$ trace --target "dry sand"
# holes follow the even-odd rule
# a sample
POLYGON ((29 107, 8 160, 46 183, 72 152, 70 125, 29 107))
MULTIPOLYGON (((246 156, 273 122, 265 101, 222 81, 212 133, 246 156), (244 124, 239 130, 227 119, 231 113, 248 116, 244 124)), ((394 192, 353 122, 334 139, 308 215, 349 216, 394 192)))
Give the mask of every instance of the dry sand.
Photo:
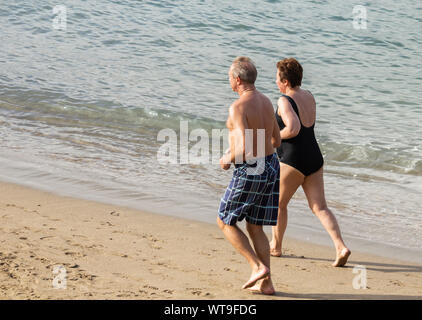
POLYGON ((290 239, 285 240, 285 257, 271 259, 271 266, 276 292, 274 296, 257 295, 241 289, 242 284, 249 278, 250 270, 244 259, 227 242, 216 225, 161 215, 147 213, 132 209, 61 196, 8 183, 0 183, 0 299, 422 299, 422 266, 360 253, 352 248, 352 255, 346 268, 331 268, 335 249, 290 239), (353 279, 362 273, 352 273, 355 265, 365 265, 367 274, 367 289, 353 289, 353 279), (66 271, 66 288, 54 288, 53 284, 60 285, 53 271, 56 266, 63 266, 66 271))

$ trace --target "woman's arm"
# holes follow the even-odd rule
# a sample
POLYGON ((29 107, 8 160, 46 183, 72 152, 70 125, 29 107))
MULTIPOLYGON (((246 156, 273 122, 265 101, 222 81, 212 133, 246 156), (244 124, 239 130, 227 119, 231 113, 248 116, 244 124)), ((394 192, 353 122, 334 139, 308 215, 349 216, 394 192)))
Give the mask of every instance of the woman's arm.
POLYGON ((274 125, 273 132, 272 136, 271 141, 273 147, 276 148, 280 147, 281 143, 280 132, 278 123, 275 117, 274 118, 274 125))
POLYGON ((293 138, 298 135, 301 127, 300 121, 298 117, 287 98, 281 96, 278 101, 278 113, 281 117, 286 127, 280 131, 280 136, 282 140, 287 139, 293 138))

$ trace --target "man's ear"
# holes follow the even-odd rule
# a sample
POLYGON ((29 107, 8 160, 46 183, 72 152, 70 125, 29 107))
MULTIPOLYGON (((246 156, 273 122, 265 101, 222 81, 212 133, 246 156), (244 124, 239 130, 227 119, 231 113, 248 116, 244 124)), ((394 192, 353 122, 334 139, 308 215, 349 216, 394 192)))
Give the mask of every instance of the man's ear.
POLYGON ((238 86, 241 85, 242 82, 239 76, 236 78, 236 82, 238 86))

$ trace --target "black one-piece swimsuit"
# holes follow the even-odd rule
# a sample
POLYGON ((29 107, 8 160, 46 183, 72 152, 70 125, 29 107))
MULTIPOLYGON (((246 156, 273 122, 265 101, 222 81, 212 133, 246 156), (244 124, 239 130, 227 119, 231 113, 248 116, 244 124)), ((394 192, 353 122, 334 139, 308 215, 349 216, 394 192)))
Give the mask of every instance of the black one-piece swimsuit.
MULTIPOLYGON (((286 95, 282 95, 288 99, 297 115, 301 124, 301 128, 298 135, 290 139, 282 140, 281 146, 277 150, 279 161, 291 166, 300 171, 303 175, 308 176, 318 171, 322 167, 324 162, 323 157, 315 137, 314 130, 315 123, 310 127, 305 127, 301 122, 297 106, 294 100, 290 97, 286 95)), ((275 114, 280 130, 284 129, 285 125, 282 119, 278 114, 278 106, 275 114)))

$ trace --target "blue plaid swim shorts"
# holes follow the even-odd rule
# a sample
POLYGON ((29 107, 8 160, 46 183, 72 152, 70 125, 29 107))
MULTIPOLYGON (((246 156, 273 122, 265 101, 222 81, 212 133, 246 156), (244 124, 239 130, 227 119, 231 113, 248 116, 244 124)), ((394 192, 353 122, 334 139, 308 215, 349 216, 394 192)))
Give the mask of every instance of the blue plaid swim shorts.
POLYGON ((236 166, 234 170, 232 179, 221 200, 219 211, 219 218, 227 225, 234 225, 245 218, 248 223, 259 225, 277 225, 279 194, 279 178, 280 172, 279 161, 276 153, 257 160, 256 165, 245 163, 236 166))

